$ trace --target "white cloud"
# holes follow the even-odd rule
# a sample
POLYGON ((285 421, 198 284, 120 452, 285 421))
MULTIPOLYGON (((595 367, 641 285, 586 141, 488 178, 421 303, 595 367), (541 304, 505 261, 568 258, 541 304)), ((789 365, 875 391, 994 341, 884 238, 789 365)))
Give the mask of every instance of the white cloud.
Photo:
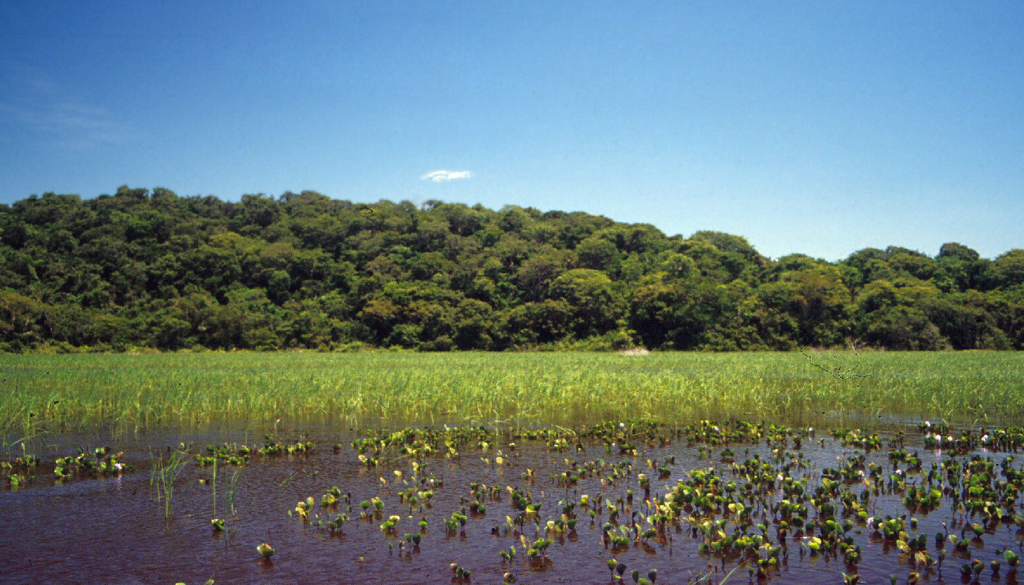
POLYGON ((423 175, 420 179, 429 180, 436 182, 443 182, 447 181, 472 178, 473 174, 469 171, 459 171, 437 170, 423 175))

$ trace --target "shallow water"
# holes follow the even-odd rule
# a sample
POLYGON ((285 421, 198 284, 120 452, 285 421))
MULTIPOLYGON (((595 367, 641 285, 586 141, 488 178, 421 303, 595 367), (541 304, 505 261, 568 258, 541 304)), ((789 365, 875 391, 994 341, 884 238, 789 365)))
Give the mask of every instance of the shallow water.
MULTIPOLYGON (((676 437, 669 445, 639 446, 637 456, 607 452, 603 444, 589 441, 557 453, 538 441, 502 439, 485 452, 467 444, 456 458, 426 457, 420 478, 432 477, 438 486, 428 508, 400 503, 398 492, 417 481, 409 458, 396 457, 368 470, 350 445, 354 432, 278 429, 279 438, 311 440, 318 446, 311 455, 255 457, 245 467, 218 466, 216 516, 226 519, 226 532, 214 533, 209 523, 215 512, 211 470, 189 462, 175 480, 171 513, 167 518, 150 479, 151 457, 184 442, 200 453, 205 445, 239 442, 254 447, 263 437, 249 428, 185 433, 152 433, 129 440, 107 440, 134 469, 111 478, 71 480, 55 486, 47 460, 73 453, 75 445, 101 446, 102 436, 50 436, 38 448, 44 460, 28 488, 0 492, 0 542, 5 554, 3 583, 81 582, 86 583, 202 583, 211 577, 220 583, 408 583, 459 582, 448 567, 452 562, 472 570, 471 583, 498 583, 508 571, 521 583, 610 583, 606 561, 613 557, 644 575, 657 568, 657 583, 683 583, 711 570, 715 584, 741 563, 739 558, 722 559, 697 550, 704 537, 695 537, 685 519, 662 539, 634 543, 613 553, 602 544, 602 525, 609 521, 607 504, 600 504, 595 521, 578 505, 576 531, 554 536, 545 562, 528 562, 517 530, 491 530, 515 514, 507 486, 527 490, 543 505, 538 515, 541 521, 560 517, 559 499, 578 501, 582 493, 614 500, 634 490, 633 511, 644 511, 637 475, 645 472, 651 479, 653 495, 661 496, 693 469, 713 469, 725 480, 742 481, 719 456, 725 445, 708 446, 706 458, 700 455, 701 446, 676 437), (317 505, 324 527, 289 514, 298 502, 314 496, 317 503, 333 484, 351 495, 350 521, 335 535, 326 528, 328 515, 317 505), (485 499, 487 514, 469 516, 464 529, 449 534, 443 521, 467 505, 472 481, 500 488, 498 500, 485 499), (625 477, 613 478, 607 465, 601 475, 583 477, 572 487, 559 486, 555 479, 570 464, 603 460, 632 466, 625 477), (358 503, 376 496, 384 502, 384 517, 361 522, 358 503), (417 523, 422 516, 429 522, 418 547, 406 546, 401 534, 421 532, 417 523), (669 477, 661 479, 647 463, 675 456, 669 477), (391 514, 401 515, 395 536, 386 538, 378 526, 391 514), (276 548, 271 562, 263 561, 255 548, 264 541, 276 548), (513 561, 502 560, 500 552, 514 545, 520 552, 513 561), (232 476, 237 472, 233 514, 228 507, 232 476), (527 469, 533 470, 532 480, 522 478, 527 469), (500 449, 504 464, 494 463, 500 449)), ((915 569, 912 559, 860 522, 850 533, 862 548, 863 560, 854 568, 839 556, 810 554, 791 536, 786 557, 767 573, 768 583, 842 583, 842 573, 858 572, 862 583, 888 583, 892 574, 903 584, 915 569)), ((1002 524, 962 554, 947 543, 942 573, 922 571, 923 582, 961 582, 959 566, 976 558, 987 564, 1008 547, 1019 551, 1016 525, 1002 524)), ((930 554, 939 555, 932 536, 947 524, 954 535, 960 531, 948 497, 931 513, 912 513, 902 504, 902 494, 883 491, 870 497, 871 514, 916 517, 917 529, 906 523, 911 538, 927 533, 930 554)), ((819 430, 788 451, 807 462, 807 469, 790 471, 793 477, 809 476, 808 496, 821 484, 821 471, 866 451, 844 446, 819 430)), ((925 447, 915 425, 888 425, 879 432, 884 441, 900 429, 907 431, 906 451, 919 453, 924 471, 951 455, 925 447)), ((763 439, 755 444, 732 443, 737 463, 758 455, 769 464, 773 450, 763 439)), ((1014 582, 1017 575, 1005 566, 996 577, 986 567, 980 582, 1014 582)), ((867 461, 895 470, 884 447, 866 453, 867 461)), ((749 581, 747 562, 728 579, 731 584, 749 581)), ((530 542, 540 535, 531 519, 522 530, 530 542)), ((982 451, 977 453, 998 462, 1009 455, 982 451)), ((764 500, 769 504, 785 497, 777 489, 764 500)), ((771 513, 760 510, 752 519, 772 521, 771 513)), ((907 483, 923 483, 923 476, 910 474, 907 483)), ((850 490, 861 494, 864 485, 854 483, 850 490)), ((627 570, 623 582, 633 582, 627 570)))

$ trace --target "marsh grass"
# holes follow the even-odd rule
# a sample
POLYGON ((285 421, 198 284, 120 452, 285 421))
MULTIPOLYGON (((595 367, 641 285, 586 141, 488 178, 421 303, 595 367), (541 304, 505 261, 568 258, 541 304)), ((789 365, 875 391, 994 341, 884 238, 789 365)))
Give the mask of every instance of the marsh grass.
POLYGON ((218 469, 218 458, 215 456, 213 464, 211 485, 212 491, 212 500, 213 504, 212 515, 211 517, 215 519, 218 518, 217 511, 217 491, 218 469))
POLYGON ((227 502, 229 513, 232 517, 236 517, 235 500, 242 468, 239 467, 234 470, 228 487, 227 498, 227 502))
POLYGON ((188 461, 186 453, 180 450, 175 450, 165 462, 162 456, 152 458, 153 465, 151 470, 150 483, 155 492, 156 501, 162 501, 164 505, 165 518, 169 519, 171 515, 174 492, 174 481, 188 461))
POLYGON ((640 357, 606 353, 413 353, 375 352, 348 354, 244 353, 125 355, 0 356, 4 376, 0 396, 0 432, 7 438, 38 432, 40 424, 50 431, 103 428, 115 433, 131 433, 147 429, 237 423, 267 426, 280 419, 287 425, 434 424, 453 421, 489 423, 500 421, 513 425, 580 424, 611 418, 638 417, 665 422, 689 421, 698 418, 762 418, 797 424, 839 414, 885 415, 955 421, 1003 421, 1024 419, 1024 354, 1009 352, 956 352, 920 353, 883 352, 759 353, 654 353, 640 357))

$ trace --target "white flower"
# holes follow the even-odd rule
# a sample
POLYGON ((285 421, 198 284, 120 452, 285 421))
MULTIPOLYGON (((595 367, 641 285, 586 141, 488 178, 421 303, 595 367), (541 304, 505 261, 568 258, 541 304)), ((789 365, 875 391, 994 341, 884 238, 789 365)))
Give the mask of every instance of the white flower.
POLYGON ((620 428, 624 428, 625 426, 626 425, 622 422, 620 422, 619 426, 620 428))
POLYGON ((982 442, 988 442, 989 438, 989 434, 985 434, 981 439, 982 442))
POLYGON ((924 421, 924 424, 926 428, 930 428, 931 426, 931 425, 930 421, 926 421, 928 420, 924 421))

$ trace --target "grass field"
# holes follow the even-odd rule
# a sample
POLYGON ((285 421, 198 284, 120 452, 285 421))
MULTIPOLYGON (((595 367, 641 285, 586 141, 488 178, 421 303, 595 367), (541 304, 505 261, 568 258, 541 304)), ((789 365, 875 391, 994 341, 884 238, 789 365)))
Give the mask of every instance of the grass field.
POLYGON ((279 419, 288 425, 431 424, 446 422, 574 425, 608 419, 643 418, 666 422, 687 422, 702 418, 760 418, 796 424, 839 413, 894 416, 954 421, 1011 423, 1024 420, 1024 354, 1011 352, 907 353, 890 352, 754 353, 656 353, 640 356, 599 353, 407 353, 379 352, 340 354, 290 353, 189 353, 138 355, 0 355, 0 432, 8 438, 38 431, 62 432, 104 427, 120 434, 155 428, 179 428, 214 423, 272 424, 279 419))

